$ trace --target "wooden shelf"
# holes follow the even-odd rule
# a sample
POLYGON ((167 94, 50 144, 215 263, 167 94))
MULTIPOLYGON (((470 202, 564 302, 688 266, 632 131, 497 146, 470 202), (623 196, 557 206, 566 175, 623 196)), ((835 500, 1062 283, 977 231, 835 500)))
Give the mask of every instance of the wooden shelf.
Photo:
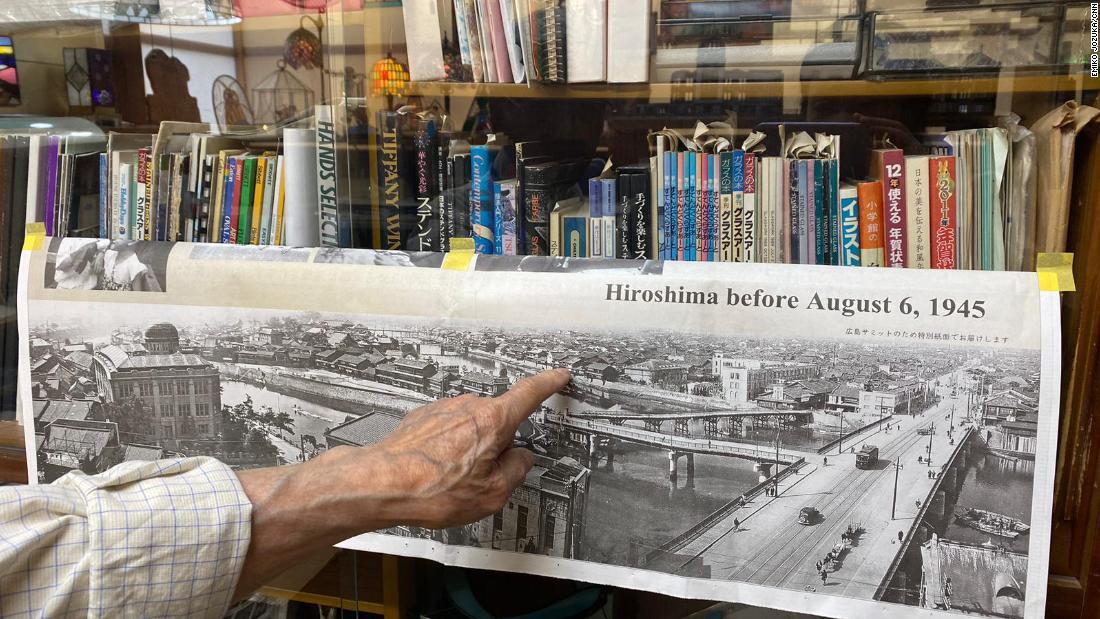
POLYGON ((412 585, 409 562, 394 556, 346 550, 340 550, 334 554, 320 554, 306 559, 258 590, 259 594, 315 605, 380 615, 385 619, 401 619, 408 604, 412 585))
POLYGON ((0 483, 27 483, 27 473, 24 446, 24 431, 22 426, 14 421, 0 421, 0 483))
POLYGON ((712 100, 745 98, 810 97, 865 97, 994 94, 1000 92, 1029 93, 1052 93, 1100 90, 1100 80, 1082 75, 1007 75, 1002 77, 968 77, 948 76, 941 78, 916 79, 755 82, 732 84, 703 83, 686 85, 664 83, 642 84, 583 84, 545 85, 432 82, 412 82, 407 89, 407 96, 433 96, 566 99, 642 99, 654 101, 671 100, 675 94, 677 99, 712 100))
POLYGON ((259 588, 257 592, 263 595, 327 607, 370 613, 385 616, 388 607, 382 603, 359 601, 336 596, 324 595, 269 586, 259 588))

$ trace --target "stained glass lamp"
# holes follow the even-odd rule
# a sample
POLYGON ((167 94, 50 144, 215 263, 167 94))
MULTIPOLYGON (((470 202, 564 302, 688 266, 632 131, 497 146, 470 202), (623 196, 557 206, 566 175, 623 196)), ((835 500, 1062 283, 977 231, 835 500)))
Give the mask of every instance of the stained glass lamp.
MULTIPOLYGON (((318 31, 317 35, 301 26, 289 35, 284 44, 283 61, 292 68, 310 70, 323 68, 322 45, 320 34, 323 27, 321 20, 315 20, 314 24, 318 31)), ((303 16, 302 20, 314 19, 308 16, 303 16)))
POLYGON ((21 97, 16 68, 16 62, 12 40, 9 36, 0 36, 0 106, 6 105, 12 106, 21 104, 21 97))
POLYGON ((252 102, 254 107, 256 123, 277 124, 296 118, 304 113, 312 112, 314 104, 314 92, 289 71, 285 62, 280 60, 275 71, 260 81, 252 91, 252 102))
POLYGON ((370 90, 371 96, 387 96, 398 97, 403 96, 408 85, 409 77, 408 69, 391 57, 386 57, 376 62, 372 67, 370 73, 370 90))

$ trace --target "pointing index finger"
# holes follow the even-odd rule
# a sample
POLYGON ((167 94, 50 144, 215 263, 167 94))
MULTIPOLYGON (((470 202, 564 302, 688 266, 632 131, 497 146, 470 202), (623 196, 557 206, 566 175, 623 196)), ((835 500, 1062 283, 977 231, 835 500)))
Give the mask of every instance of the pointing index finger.
POLYGON ((565 387, 571 378, 570 371, 563 369, 554 369, 524 378, 518 381, 505 393, 495 398, 505 414, 505 426, 510 432, 509 436, 515 432, 522 420, 526 418, 548 398, 565 387))

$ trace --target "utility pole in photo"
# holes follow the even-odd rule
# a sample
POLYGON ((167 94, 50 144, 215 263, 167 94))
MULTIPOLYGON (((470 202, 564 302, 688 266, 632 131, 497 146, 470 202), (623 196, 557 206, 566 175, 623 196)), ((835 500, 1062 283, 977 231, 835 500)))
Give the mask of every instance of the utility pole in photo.
POLYGON ((843 447, 843 434, 844 436, 843 427, 844 422, 843 417, 843 407, 838 412, 838 427, 839 431, 838 440, 838 455, 843 453, 842 445, 843 447))
POLYGON ((900 455, 893 464, 893 468, 895 469, 895 477, 893 491, 893 500, 891 510, 891 520, 895 520, 896 499, 899 477, 899 471, 904 468, 900 461, 900 455))
POLYGON ((933 440, 935 432, 935 423, 933 422, 930 429, 929 438, 929 443, 927 449, 928 456, 926 460, 928 466, 931 467, 931 459, 933 440))
POLYGON ((776 452, 775 457, 774 486, 774 495, 778 497, 778 491, 780 464, 779 458, 781 426, 782 421, 777 418, 776 452))

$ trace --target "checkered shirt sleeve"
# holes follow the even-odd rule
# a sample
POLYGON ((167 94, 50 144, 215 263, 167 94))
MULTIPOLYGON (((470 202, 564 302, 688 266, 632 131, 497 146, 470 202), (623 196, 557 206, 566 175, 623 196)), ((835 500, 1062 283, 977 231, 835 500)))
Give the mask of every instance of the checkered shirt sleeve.
POLYGON ((50 485, 0 487, 0 617, 221 617, 229 607, 247 551, 251 532, 251 505, 234 472, 211 457, 142 462, 126 462, 95 476, 73 471, 50 485))

